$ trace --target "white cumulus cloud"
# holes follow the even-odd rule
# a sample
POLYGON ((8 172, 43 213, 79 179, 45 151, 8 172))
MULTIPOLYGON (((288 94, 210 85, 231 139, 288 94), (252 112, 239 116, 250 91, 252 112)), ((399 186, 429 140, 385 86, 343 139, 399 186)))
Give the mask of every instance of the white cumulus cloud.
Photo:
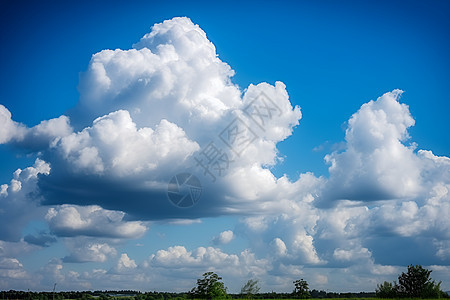
POLYGON ((416 196, 420 189, 420 163, 415 153, 413 146, 404 144, 409 137, 407 129, 415 124, 407 105, 399 103, 399 98, 402 93, 399 89, 382 95, 375 101, 371 101, 365 104, 350 118, 346 132, 346 149, 342 152, 334 152, 324 158, 331 165, 329 169, 330 175, 328 187, 324 192, 325 201, 336 199, 368 201, 375 200, 397 199, 416 196))
POLYGON ((227 244, 231 242, 234 238, 235 237, 233 231, 229 230, 228 230, 220 233, 219 236, 218 236, 213 239, 213 243, 220 245, 221 244, 227 244))
POLYGON ((83 207, 70 205, 63 205, 59 207, 49 209, 45 217, 49 224, 51 231, 58 236, 70 237, 71 236, 89 236, 98 237, 121 238, 136 238, 141 236, 146 232, 147 228, 143 222, 139 221, 124 221, 123 219, 125 214, 123 212, 106 210, 98 206, 87 206, 83 207))
POLYGON ((39 176, 45 176, 49 174, 50 170, 49 164, 37 158, 32 167, 28 167, 24 169, 18 169, 14 172, 13 177, 9 184, 3 184, 0 188, 0 226, 2 229, 0 232, 0 239, 6 241, 19 241, 22 235, 22 228, 33 218, 42 216, 43 209, 39 207, 39 200, 29 196, 36 194, 38 190, 36 185, 39 176))
POLYGON ((92 242, 85 242, 84 240, 76 239, 66 241, 66 246, 71 251, 70 255, 63 258, 63 262, 68 262, 72 263, 77 262, 105 262, 111 257, 115 256, 117 252, 115 248, 110 246, 106 243, 92 242))

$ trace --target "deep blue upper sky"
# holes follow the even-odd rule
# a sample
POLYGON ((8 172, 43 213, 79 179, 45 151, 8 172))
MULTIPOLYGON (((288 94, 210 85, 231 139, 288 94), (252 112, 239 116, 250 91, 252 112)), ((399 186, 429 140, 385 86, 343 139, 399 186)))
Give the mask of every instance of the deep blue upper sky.
MULTIPOLYGON (((42 120, 59 116, 77 102, 78 74, 86 69, 91 55, 103 49, 128 49, 155 23, 176 16, 188 16, 204 30, 215 45, 220 58, 229 64, 237 72, 233 80, 243 89, 251 83, 284 81, 293 103, 302 106, 303 119, 289 142, 280 144, 280 153, 288 157, 284 164, 274 171, 279 175, 286 173, 295 177, 299 172, 312 171, 318 174, 327 174, 322 159, 326 151, 312 152, 313 148, 322 145, 329 147, 343 139, 343 123, 364 103, 396 88, 404 90, 404 102, 409 105, 417 124, 409 131, 420 148, 431 149, 438 155, 449 155, 449 143, 447 131, 450 127, 448 84, 450 80, 450 21, 447 16, 450 3, 446 1, 379 1, 370 3, 358 1, 343 1, 255 2, 170 2, 140 1, 129 4, 123 1, 61 2, 2 1, 1 5, 0 100, 11 112, 14 119, 30 126, 37 124, 42 120)), ((18 166, 10 152, 2 146, 0 160, 3 168, 13 171, 18 166)), ((4 172, 0 177, 5 181, 10 172, 4 172)), ((23 167, 31 160, 18 164, 23 167)))

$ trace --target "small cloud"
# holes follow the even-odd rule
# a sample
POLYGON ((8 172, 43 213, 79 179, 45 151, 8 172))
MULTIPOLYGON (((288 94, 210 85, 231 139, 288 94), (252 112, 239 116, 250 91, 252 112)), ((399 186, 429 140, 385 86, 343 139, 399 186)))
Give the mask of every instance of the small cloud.
POLYGON ((233 231, 229 230, 222 232, 219 235, 219 236, 213 238, 213 243, 217 245, 221 245, 230 243, 234 238, 234 234, 233 231))
POLYGON ((126 253, 123 253, 120 258, 118 263, 118 267, 119 269, 128 268, 136 268, 137 266, 134 260, 130 259, 126 253))
POLYGON ((121 256, 118 261, 116 266, 111 270, 111 273, 116 273, 120 274, 132 272, 133 270, 137 268, 137 264, 136 264, 135 260, 129 258, 129 257, 126 253, 122 253, 121 256))
POLYGON ((329 143, 329 141, 325 141, 325 142, 317 146, 312 149, 313 152, 321 152, 329 148, 330 141, 329 143))
POLYGON ((178 225, 185 225, 198 224, 202 223, 201 219, 177 219, 168 222, 169 224, 178 225))
POLYGON ((74 236, 108 237, 113 238, 136 238, 141 236, 148 230, 143 222, 137 221, 124 221, 125 213, 118 211, 106 210, 98 206, 85 206, 63 205, 56 208, 50 208, 45 217, 48 222, 52 232, 59 236, 69 237, 74 236))
POLYGON ((344 150, 346 147, 346 143, 344 141, 340 141, 342 142, 335 143, 331 145, 331 148, 332 152, 338 152, 344 150))
POLYGON ((24 241, 30 244, 31 244, 43 247, 49 247, 49 246, 57 241, 55 237, 55 236, 52 235, 46 232, 41 232, 37 235, 33 235, 29 234, 24 237, 24 241))
POLYGON ((73 131, 68 117, 63 115, 57 118, 42 121, 41 123, 31 128, 27 127, 23 124, 16 122, 11 119, 11 113, 7 108, 0 104, 0 144, 12 143, 13 145, 34 151, 38 151, 47 148, 55 138, 60 138, 71 134, 73 131))
POLYGON ((317 274, 314 279, 315 279, 315 283, 318 284, 319 284, 323 285, 328 283, 328 277, 324 275, 317 274))
POLYGON ((116 255, 116 248, 112 247, 105 243, 84 243, 82 239, 81 241, 76 241, 72 244, 66 246, 73 249, 71 254, 63 258, 63 262, 70 263, 97 262, 104 262, 110 257, 116 255))
POLYGON ((277 256, 283 256, 287 254, 287 248, 284 242, 279 238, 275 238, 270 244, 274 250, 277 256))
POLYGON ((338 260, 343 261, 348 261, 362 259, 370 259, 372 255, 370 251, 366 248, 360 248, 358 249, 352 249, 348 250, 342 249, 335 249, 333 253, 333 257, 338 260))

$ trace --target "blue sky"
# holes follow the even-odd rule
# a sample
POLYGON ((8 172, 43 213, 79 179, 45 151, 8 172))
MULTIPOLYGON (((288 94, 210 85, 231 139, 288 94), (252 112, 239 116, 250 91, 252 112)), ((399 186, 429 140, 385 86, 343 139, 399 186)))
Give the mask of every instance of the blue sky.
POLYGON ((0 234, 0 288, 49 290, 56 281, 61 289, 95 289, 110 288, 150 290, 189 290, 204 270, 211 269, 222 274, 231 291, 237 291, 249 278, 259 278, 263 291, 291 291, 293 278, 306 278, 312 288, 345 291, 374 290, 378 282, 394 279, 410 263, 427 265, 448 290, 450 277, 449 195, 450 177, 448 128, 450 61, 448 2, 380 1, 368 3, 357 1, 243 2, 212 3, 204 2, 101 2, 0 2, 1 30, 0 147, 2 218, 0 234), (193 161, 211 140, 220 143, 219 133, 237 116, 247 122, 244 107, 264 93, 280 108, 280 116, 262 131, 254 127, 258 137, 216 182, 211 182, 193 161), (202 195, 197 206, 183 210, 170 205, 163 187, 174 174, 183 171, 193 172, 202 182, 202 195), (179 35, 179 29, 197 34, 179 35), (156 38, 141 38, 150 31, 156 38), (179 279, 179 287, 166 284, 179 279))

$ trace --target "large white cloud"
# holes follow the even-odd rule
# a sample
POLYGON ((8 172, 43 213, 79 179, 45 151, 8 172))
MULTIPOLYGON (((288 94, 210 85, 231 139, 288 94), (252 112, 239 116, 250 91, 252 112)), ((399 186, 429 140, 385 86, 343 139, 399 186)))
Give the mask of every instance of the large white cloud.
MULTIPOLYGON (((264 83, 249 86, 243 93, 230 79, 234 73, 229 66, 218 58, 214 46, 199 27, 186 18, 175 18, 152 27, 151 31, 129 50, 105 50, 93 55, 88 70, 80 77, 80 104, 69 113, 76 131, 54 139, 49 149, 43 152, 43 158, 52 165, 52 173, 45 179, 40 180, 39 186, 45 204, 98 205, 106 209, 123 211, 135 219, 193 218, 233 213, 253 213, 274 209, 273 197, 285 202, 294 194, 307 195, 301 189, 317 184, 318 180, 313 176, 303 176, 295 183, 284 177, 278 180, 268 168, 278 162, 277 143, 291 135, 301 116, 300 107, 292 107, 284 83, 276 82, 274 86, 264 83), (167 198, 167 185, 172 176, 184 172, 194 173, 202 181, 202 198, 198 205, 189 210, 181 210, 171 205, 167 198), (208 145, 215 145, 226 165, 223 172, 213 164, 203 170, 208 145)), ((283 205, 278 205, 277 210, 283 210, 283 205)))
MULTIPOLYGON (((50 164, 52 169, 48 177, 39 181, 39 188, 44 204, 98 205, 106 209, 123 211, 136 219, 194 218, 224 214, 274 210, 272 199, 276 197, 286 203, 293 194, 309 194, 298 190, 309 185, 316 185, 316 178, 304 176, 294 184, 284 177, 278 180, 266 167, 277 163, 277 143, 287 138, 302 116, 299 107, 292 108, 284 83, 250 85, 244 93, 230 81, 234 71, 218 58, 214 46, 199 27, 186 18, 175 18, 152 27, 151 31, 129 50, 105 50, 93 55, 87 71, 80 78, 80 102, 69 114, 75 130, 71 128, 67 117, 46 121, 32 129, 28 129, 13 121, 6 108, 2 108, 3 121, 9 128, 2 135, 2 140, 20 139, 22 144, 33 143, 28 132, 47 134, 50 147, 42 152, 42 158, 50 164), (166 197, 167 183, 174 174, 186 171, 195 173, 203 183, 202 202, 191 210, 180 210, 170 204, 166 197), (222 179, 214 185, 197 160, 210 142, 215 143, 228 160, 226 171, 213 175, 222 179), (232 135, 246 131, 237 138, 232 135)), ((283 205, 277 205, 277 210, 284 210, 283 205)))

